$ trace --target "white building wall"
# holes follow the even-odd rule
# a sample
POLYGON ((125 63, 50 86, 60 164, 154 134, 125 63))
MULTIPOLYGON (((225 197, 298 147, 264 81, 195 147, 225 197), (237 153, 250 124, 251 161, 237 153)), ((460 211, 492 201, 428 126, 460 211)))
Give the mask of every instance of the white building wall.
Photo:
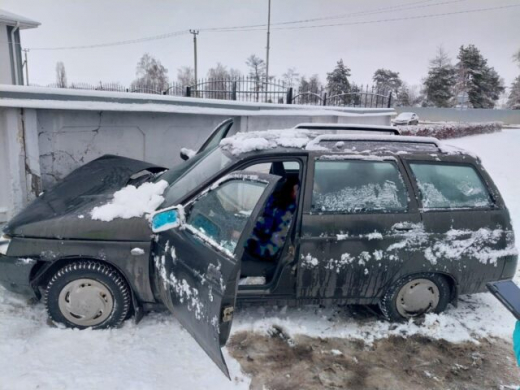
POLYGON ((0 215, 0 223, 4 222, 10 218, 28 202, 25 171, 25 151, 23 127, 20 114, 20 110, 10 108, 8 109, 0 109, 0 215))
POLYGON ((0 84, 12 84, 11 64, 9 48, 9 37, 7 32, 7 28, 6 24, 0 23, 0 84))

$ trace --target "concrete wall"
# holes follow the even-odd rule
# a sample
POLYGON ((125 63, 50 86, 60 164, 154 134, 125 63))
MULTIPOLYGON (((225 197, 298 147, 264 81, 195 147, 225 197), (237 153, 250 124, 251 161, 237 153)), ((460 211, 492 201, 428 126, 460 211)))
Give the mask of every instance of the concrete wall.
MULTIPOLYGON (((204 115, 160 113, 127 113, 108 111, 32 110, 25 111, 36 116, 42 182, 44 190, 74 169, 105 154, 114 154, 148 161, 162 166, 169 167, 181 162, 179 154, 181 148, 185 147, 197 150, 217 125, 230 116, 222 115, 204 115)), ((356 123, 387 124, 388 118, 375 116, 364 118, 338 118, 333 115, 315 118, 311 115, 283 116, 244 116, 236 117, 236 130, 247 131, 289 128, 304 122, 348 123, 347 119, 356 123)))
POLYGON ((214 116, 196 116, 188 114, 136 113, 51 110, 35 110, 38 124, 40 159, 43 187, 47 188, 76 168, 105 154, 113 154, 147 161, 163 166, 170 167, 180 162, 179 152, 181 147, 195 147, 202 144, 213 128, 226 117, 214 116))
POLYGON ((372 110, 362 109, 334 110, 317 107, 306 107, 290 106, 286 109, 274 104, 245 104, 229 102, 205 101, 198 99, 180 99, 134 94, 128 99, 126 94, 87 93, 70 96, 70 91, 41 94, 37 89, 35 93, 26 93, 31 88, 0 86, 0 224, 10 218, 29 201, 64 177, 74 169, 105 154, 114 154, 148 161, 168 168, 180 162, 179 152, 182 146, 197 150, 217 125, 229 117, 235 117, 235 131, 247 131, 290 128, 302 122, 357 123, 388 125, 394 110, 385 109, 372 110))
POLYGON ((0 223, 5 221, 12 216, 15 211, 20 209, 28 202, 35 198, 41 190, 39 155, 36 123, 29 113, 26 117, 29 123, 29 127, 25 126, 23 113, 19 109, 7 108, 0 108, 0 223))
POLYGON ((467 122, 479 122, 500 121, 506 124, 520 124, 520 110, 492 109, 468 109, 462 110, 454 108, 441 108, 419 107, 397 107, 395 109, 397 113, 406 112, 414 112, 419 115, 420 120, 429 121, 444 121, 467 122))

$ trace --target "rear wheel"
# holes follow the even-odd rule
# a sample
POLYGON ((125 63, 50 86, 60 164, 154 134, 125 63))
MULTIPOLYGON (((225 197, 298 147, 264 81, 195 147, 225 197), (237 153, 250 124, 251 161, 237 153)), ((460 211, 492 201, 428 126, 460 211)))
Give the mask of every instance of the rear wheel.
POLYGON ((445 310, 449 302, 450 296, 450 287, 445 277, 437 274, 430 273, 426 274, 412 275, 400 280, 392 286, 389 289, 380 301, 379 305, 384 316, 391 321, 402 321, 410 318, 417 317, 430 312, 439 313, 445 310))
POLYGON ((90 261, 75 261, 58 270, 51 279, 45 291, 44 300, 50 318, 55 322, 64 324, 68 327, 81 329, 90 328, 101 329, 105 328, 116 327, 123 322, 130 310, 130 291, 122 276, 114 268, 98 262, 90 261))

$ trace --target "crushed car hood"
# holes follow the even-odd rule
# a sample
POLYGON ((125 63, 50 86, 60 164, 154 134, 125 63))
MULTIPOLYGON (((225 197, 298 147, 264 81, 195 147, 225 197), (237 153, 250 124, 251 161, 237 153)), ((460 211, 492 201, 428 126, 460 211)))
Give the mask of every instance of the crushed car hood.
POLYGON ((53 187, 41 195, 27 206, 5 226, 4 233, 13 236, 70 239, 118 240, 128 241, 150 239, 151 231, 145 218, 115 219, 109 222, 92 220, 90 213, 93 207, 106 203, 111 199, 114 192, 129 184, 132 176, 142 171, 159 172, 166 168, 142 161, 111 155, 105 155, 75 170, 53 187))

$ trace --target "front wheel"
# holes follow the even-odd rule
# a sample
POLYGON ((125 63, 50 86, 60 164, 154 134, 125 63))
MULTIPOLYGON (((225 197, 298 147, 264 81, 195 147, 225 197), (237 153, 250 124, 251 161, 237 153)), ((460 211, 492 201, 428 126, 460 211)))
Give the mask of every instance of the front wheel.
POLYGON ((430 312, 439 313, 445 310, 450 300, 450 287, 445 277, 432 273, 411 275, 400 280, 390 287, 381 300, 379 304, 381 310, 386 319, 397 322, 422 315, 430 312))
POLYGON ((76 261, 66 265, 55 273, 48 284, 44 294, 44 300, 49 316, 54 322, 61 323, 68 327, 81 329, 90 328, 101 329, 119 326, 125 319, 130 309, 130 291, 123 277, 113 268, 102 263, 91 261, 76 261))

